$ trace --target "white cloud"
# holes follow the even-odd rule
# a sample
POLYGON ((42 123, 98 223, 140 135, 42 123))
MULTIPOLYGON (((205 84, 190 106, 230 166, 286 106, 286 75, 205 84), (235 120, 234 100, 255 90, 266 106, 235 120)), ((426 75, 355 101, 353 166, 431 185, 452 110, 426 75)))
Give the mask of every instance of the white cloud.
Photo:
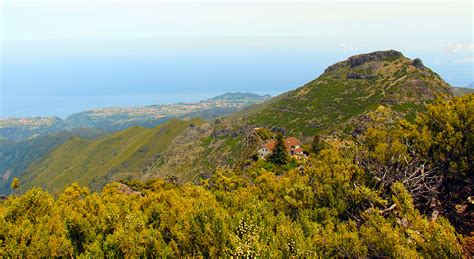
POLYGON ((340 43, 339 46, 342 49, 347 51, 347 50, 351 51, 355 50, 355 48, 353 44, 349 43, 340 43))
POLYGON ((474 63, 474 58, 472 57, 468 58, 466 58, 458 59, 454 60, 453 62, 459 64, 470 63, 474 63))
POLYGON ((433 62, 433 64, 437 65, 441 65, 442 64, 440 59, 434 59, 433 62))
POLYGON ((474 43, 470 43, 464 42, 466 43, 452 43, 446 44, 444 48, 446 52, 450 53, 467 52, 474 52, 474 43))

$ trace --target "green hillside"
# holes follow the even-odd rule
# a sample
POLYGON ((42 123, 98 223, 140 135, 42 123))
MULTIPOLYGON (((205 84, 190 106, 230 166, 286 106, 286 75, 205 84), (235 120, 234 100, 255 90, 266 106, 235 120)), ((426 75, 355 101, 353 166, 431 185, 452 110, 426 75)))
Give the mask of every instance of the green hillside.
POLYGON ((8 194, 11 192, 10 185, 14 177, 20 177, 24 170, 26 170, 29 165, 45 156, 50 152, 73 137, 78 136, 89 139, 93 139, 105 133, 103 131, 94 129, 74 129, 74 130, 45 134, 25 140, 17 141, 9 141, 5 140, 0 142, 0 194, 8 194))
POLYGON ((388 106, 403 115, 412 114, 422 108, 422 105, 440 93, 452 95, 451 88, 443 79, 431 70, 423 65, 420 59, 411 60, 405 57, 399 51, 389 50, 357 55, 328 67, 320 77, 295 90, 288 92, 265 103, 247 109, 237 114, 253 125, 271 127, 278 126, 287 129, 289 134, 310 136, 320 132, 350 128, 350 122, 366 112, 375 110, 379 105, 388 106))
POLYGON ((76 181, 97 190, 110 181, 130 177, 139 177, 143 170, 148 164, 152 163, 157 155, 168 147, 172 140, 191 124, 200 121, 182 121, 173 119, 153 129, 136 126, 120 132, 102 137, 96 140, 89 140, 79 137, 75 137, 59 147, 43 159, 33 164, 26 170, 22 180, 25 184, 24 189, 37 186, 53 192, 61 191, 66 186, 76 181))
MULTIPOLYGON (((146 171, 142 178, 165 178, 173 176, 181 183, 188 181, 195 181, 201 178, 209 178, 218 167, 232 167, 238 162, 245 158, 250 154, 247 140, 247 136, 250 129, 247 125, 236 122, 221 119, 188 128, 173 140, 173 145, 171 145, 162 153, 157 158, 151 166, 146 171)), ((254 146, 250 151, 257 150, 254 146)))
POLYGON ((44 156, 49 152, 69 139, 73 136, 66 132, 37 137, 30 140, 25 140, 17 142, 11 142, 7 141, 0 143, 0 175, 1 179, 0 184, 0 194, 8 194, 11 192, 10 185, 14 177, 19 177, 22 172, 27 168, 29 164, 44 156))

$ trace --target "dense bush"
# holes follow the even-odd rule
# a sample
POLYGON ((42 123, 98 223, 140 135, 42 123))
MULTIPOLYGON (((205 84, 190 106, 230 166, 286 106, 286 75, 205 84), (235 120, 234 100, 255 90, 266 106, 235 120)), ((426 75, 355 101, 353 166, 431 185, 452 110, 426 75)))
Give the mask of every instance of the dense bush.
POLYGON ((232 171, 221 171, 200 186, 191 184, 177 187, 160 180, 148 183, 139 194, 123 193, 118 183, 110 184, 99 194, 90 194, 87 189, 74 184, 67 188, 56 201, 49 194, 38 189, 33 189, 21 196, 10 198, 1 217, 0 239, 2 243, 0 253, 4 256, 71 256, 76 255, 99 256, 170 256, 199 255, 206 256, 229 255, 254 256, 406 256, 461 256, 461 248, 455 231, 443 217, 431 222, 414 208, 409 194, 401 184, 393 185, 390 199, 382 199, 375 190, 364 186, 364 172, 337 150, 324 150, 318 157, 311 160, 305 167, 305 171, 291 170, 281 177, 263 169, 247 179, 234 175, 232 171), (384 211, 393 204, 397 205, 394 210, 384 211))
POLYGON ((431 213, 433 218, 440 213, 448 217, 452 224, 463 234, 469 234, 474 231, 474 204, 471 197, 474 191, 474 94, 453 98, 448 101, 439 97, 433 104, 426 106, 426 112, 418 114, 414 122, 401 121, 397 127, 388 130, 386 120, 390 118, 390 111, 379 108, 379 115, 363 134, 357 137, 358 144, 355 153, 357 164, 373 177, 375 187, 385 192, 394 182, 401 181, 413 197, 416 207, 426 213, 431 213))

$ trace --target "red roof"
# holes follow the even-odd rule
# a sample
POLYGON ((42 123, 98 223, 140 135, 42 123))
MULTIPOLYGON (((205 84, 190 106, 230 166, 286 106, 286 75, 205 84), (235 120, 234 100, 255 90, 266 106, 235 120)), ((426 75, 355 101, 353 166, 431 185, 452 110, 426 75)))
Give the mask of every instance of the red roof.
POLYGON ((271 142, 266 142, 268 143, 264 144, 264 146, 267 150, 272 151, 276 144, 276 141, 269 141, 271 142))
POLYGON ((285 140, 285 147, 286 145, 287 149, 289 149, 293 146, 295 147, 300 145, 300 143, 298 139, 294 137, 290 137, 285 140))
MULTIPOLYGON (((289 149, 290 151, 291 147, 295 147, 300 145, 300 141, 296 138, 294 137, 290 137, 285 140, 285 146, 288 151, 289 149)), ((264 146, 267 150, 272 151, 274 148, 276 144, 276 141, 271 141, 264 144, 264 146)))

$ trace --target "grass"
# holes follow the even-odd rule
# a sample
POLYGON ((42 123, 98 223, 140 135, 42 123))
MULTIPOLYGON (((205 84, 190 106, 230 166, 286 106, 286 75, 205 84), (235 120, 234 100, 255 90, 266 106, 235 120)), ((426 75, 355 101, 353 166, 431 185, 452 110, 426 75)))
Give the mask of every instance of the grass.
POLYGON ((120 132, 102 137, 96 140, 88 140, 80 138, 74 138, 59 147, 43 159, 28 168, 23 178, 28 183, 26 187, 39 186, 54 193, 60 191, 65 187, 75 181, 88 186, 95 190, 99 189, 109 181, 130 177, 138 178, 146 167, 152 164, 157 154, 165 150, 174 138, 193 122, 173 119, 155 128, 150 129, 136 126, 120 132))

